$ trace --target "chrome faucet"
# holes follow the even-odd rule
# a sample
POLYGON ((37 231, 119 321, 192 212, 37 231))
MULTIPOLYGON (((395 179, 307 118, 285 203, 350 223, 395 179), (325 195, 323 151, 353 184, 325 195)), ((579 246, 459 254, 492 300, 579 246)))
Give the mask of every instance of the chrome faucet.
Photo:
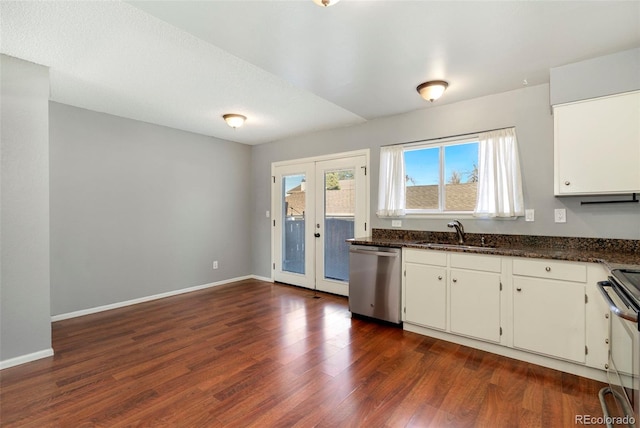
POLYGON ((464 228, 460 221, 458 220, 454 220, 446 225, 450 228, 455 228, 457 235, 459 244, 464 244, 465 240, 465 235, 464 228))

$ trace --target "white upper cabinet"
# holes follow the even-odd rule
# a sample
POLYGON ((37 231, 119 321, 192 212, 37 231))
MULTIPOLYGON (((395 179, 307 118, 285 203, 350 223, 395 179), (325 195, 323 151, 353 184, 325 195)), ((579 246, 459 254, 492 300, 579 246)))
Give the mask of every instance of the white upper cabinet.
POLYGON ((554 106, 554 139, 555 195, 584 195, 640 193, 640 90, 616 95, 558 105, 554 106))

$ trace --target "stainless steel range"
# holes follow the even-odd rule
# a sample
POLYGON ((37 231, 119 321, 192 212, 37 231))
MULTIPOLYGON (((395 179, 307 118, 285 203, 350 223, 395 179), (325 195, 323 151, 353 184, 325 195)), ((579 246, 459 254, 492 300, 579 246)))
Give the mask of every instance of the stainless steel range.
POLYGON ((609 382, 609 386, 600 391, 600 399, 606 421, 608 427, 619 426, 640 427, 640 330, 638 322, 638 314, 640 310, 640 270, 617 269, 612 271, 608 281, 599 282, 598 286, 603 296, 610 308, 609 323, 609 335, 610 341, 609 360, 607 370, 609 382), (612 409, 611 402, 617 403, 612 409))

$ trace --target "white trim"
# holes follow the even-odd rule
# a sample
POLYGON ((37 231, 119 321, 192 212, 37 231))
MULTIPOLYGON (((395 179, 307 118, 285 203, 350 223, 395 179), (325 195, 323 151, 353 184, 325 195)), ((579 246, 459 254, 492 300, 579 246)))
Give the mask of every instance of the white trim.
MULTIPOLYGON (((136 304, 200 290, 247 279, 253 279, 273 283, 273 279, 256 275, 245 276, 187 288, 131 300, 69 313, 57 315, 50 318, 52 322, 83 316, 108 310, 136 304)), ((24 355, 6 360, 0 362, 0 370, 11 367, 27 363, 54 355, 54 350, 50 348, 44 350, 24 355)))
POLYGON ((475 134, 469 134, 461 136, 455 136, 436 139, 418 141, 409 143, 403 143, 397 145, 402 146, 405 151, 409 151, 418 150, 435 146, 447 146, 472 143, 477 142, 479 138, 480 132, 475 134))
POLYGON ((274 176, 274 168, 281 166, 292 165, 303 163, 308 163, 329 160, 339 159, 347 157, 366 156, 367 165, 368 167, 369 163, 370 149, 363 149, 359 150, 331 154, 304 158, 281 161, 272 162, 272 166, 271 171, 274 176))
POLYGON ((273 283, 274 282, 273 278, 265 277, 257 275, 251 275, 251 278, 257 280, 273 283))
POLYGON ((56 315, 51 317, 52 322, 73 318, 109 310, 137 304, 145 302, 173 296, 209 288, 221 285, 248 279, 261 279, 256 277, 253 275, 248 275, 246 276, 233 278, 212 283, 175 290, 167 292, 116 303, 101 306, 63 314, 56 315))
POLYGON ((432 213, 434 214, 424 213, 411 213, 407 212, 405 216, 382 216, 378 215, 378 218, 385 220, 400 219, 400 220, 407 219, 462 219, 473 220, 488 221, 486 220, 495 221, 509 221, 518 220, 518 217, 479 217, 473 216, 472 212, 465 212, 465 214, 452 212, 432 213))
POLYGON ((49 348, 44 350, 24 355, 6 360, 0 361, 0 370, 31 362, 40 359, 52 356, 55 354, 52 348, 49 348))

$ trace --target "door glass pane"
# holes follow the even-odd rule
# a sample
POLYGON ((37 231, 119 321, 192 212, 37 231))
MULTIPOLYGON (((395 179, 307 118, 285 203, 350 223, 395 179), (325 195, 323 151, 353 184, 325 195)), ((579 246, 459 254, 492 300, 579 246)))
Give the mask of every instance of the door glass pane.
POLYGON ((283 192, 284 198, 282 202, 283 221, 282 228, 283 233, 282 240, 282 263, 281 267, 282 271, 303 274, 305 273, 305 218, 306 196, 306 183, 304 174, 284 176, 282 180, 283 192))
POLYGON ((406 183, 406 209, 439 210, 439 202, 440 162, 440 147, 409 150, 404 153, 405 161, 406 183))
POLYGON ((349 245, 345 240, 354 237, 355 205, 356 201, 355 194, 355 170, 353 168, 328 171, 324 175, 324 278, 344 281, 348 281, 349 275, 349 245))

